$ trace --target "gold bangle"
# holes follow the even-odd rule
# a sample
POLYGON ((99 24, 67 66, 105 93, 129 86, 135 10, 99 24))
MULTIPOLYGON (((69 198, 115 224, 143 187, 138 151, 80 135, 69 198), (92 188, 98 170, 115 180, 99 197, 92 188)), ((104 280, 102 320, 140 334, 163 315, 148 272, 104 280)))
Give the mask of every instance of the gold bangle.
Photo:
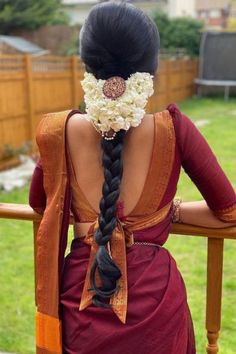
POLYGON ((181 202, 182 204, 182 200, 181 198, 177 198, 173 200, 173 207, 172 222, 175 223, 181 223, 180 208, 181 202))

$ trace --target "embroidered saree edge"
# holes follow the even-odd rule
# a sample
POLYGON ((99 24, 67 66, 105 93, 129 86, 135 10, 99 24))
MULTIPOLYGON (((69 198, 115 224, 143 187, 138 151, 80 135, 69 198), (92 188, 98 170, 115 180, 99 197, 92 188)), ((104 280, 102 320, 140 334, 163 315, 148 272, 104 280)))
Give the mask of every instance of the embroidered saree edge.
POLYGON ((236 204, 235 202, 232 206, 224 209, 220 210, 213 211, 214 215, 222 221, 225 222, 236 222, 236 204))
POLYGON ((58 354, 62 354, 61 333, 61 329, 59 315, 59 296, 60 276, 59 272, 60 264, 61 252, 60 252, 63 222, 64 218, 65 197, 67 182, 67 168, 65 152, 65 125, 72 111, 57 112, 59 113, 46 114, 39 124, 36 135, 36 140, 39 147, 43 169, 44 177, 43 183, 47 197, 47 206, 37 234, 36 251, 36 302, 37 306, 36 319, 36 353, 58 354), (58 156, 61 156, 59 160, 50 155, 54 150, 61 152, 58 156), (50 252, 51 255, 50 260, 45 256, 50 252), (50 242, 46 236, 50 231, 50 242), (51 179, 52 170, 55 176, 51 179), (59 169, 61 173, 56 173, 59 169), (50 249, 55 250, 51 253, 50 249))

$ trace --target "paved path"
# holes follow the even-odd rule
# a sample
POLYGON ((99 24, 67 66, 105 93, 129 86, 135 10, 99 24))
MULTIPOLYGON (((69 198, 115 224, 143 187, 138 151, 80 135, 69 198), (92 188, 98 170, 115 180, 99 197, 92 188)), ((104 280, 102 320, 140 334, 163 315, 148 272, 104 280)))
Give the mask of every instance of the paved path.
POLYGON ((0 189, 2 189, 8 192, 17 187, 18 188, 22 187, 25 185, 32 175, 35 165, 34 161, 29 157, 23 156, 21 158, 22 163, 20 166, 10 169, 6 171, 1 171, 0 174, 0 189))

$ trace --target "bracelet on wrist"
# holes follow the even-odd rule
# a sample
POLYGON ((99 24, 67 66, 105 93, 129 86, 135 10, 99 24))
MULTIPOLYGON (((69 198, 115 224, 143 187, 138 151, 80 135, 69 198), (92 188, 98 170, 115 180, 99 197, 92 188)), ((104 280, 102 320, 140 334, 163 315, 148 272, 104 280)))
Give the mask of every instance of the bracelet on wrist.
POLYGON ((175 223, 181 223, 180 206, 182 202, 182 199, 180 198, 175 198, 173 201, 173 207, 172 222, 175 223))

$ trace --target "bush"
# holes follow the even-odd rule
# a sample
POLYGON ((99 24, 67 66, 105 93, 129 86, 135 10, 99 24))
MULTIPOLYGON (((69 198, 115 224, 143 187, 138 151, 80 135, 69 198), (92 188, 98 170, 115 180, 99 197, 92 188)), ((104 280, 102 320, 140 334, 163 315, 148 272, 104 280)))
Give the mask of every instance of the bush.
POLYGON ((62 0, 19 0, 15 1, 9 0, 0 0, 0 34, 8 34, 16 30, 22 29, 29 30, 33 30, 45 25, 60 24, 66 24, 68 20, 67 16, 64 14, 63 9, 62 0))
POLYGON ((161 41, 161 49, 168 49, 172 51, 177 48, 185 48, 188 55, 193 56, 198 56, 199 52, 201 33, 204 24, 200 21, 192 18, 182 17, 184 18, 176 18, 170 19, 166 14, 162 13, 153 13, 152 16, 154 20, 157 25, 160 35, 161 41))
POLYGON ((63 55, 67 56, 78 55, 79 51, 79 38, 77 34, 73 34, 69 40, 65 43, 63 45, 60 51, 60 54, 63 55))

